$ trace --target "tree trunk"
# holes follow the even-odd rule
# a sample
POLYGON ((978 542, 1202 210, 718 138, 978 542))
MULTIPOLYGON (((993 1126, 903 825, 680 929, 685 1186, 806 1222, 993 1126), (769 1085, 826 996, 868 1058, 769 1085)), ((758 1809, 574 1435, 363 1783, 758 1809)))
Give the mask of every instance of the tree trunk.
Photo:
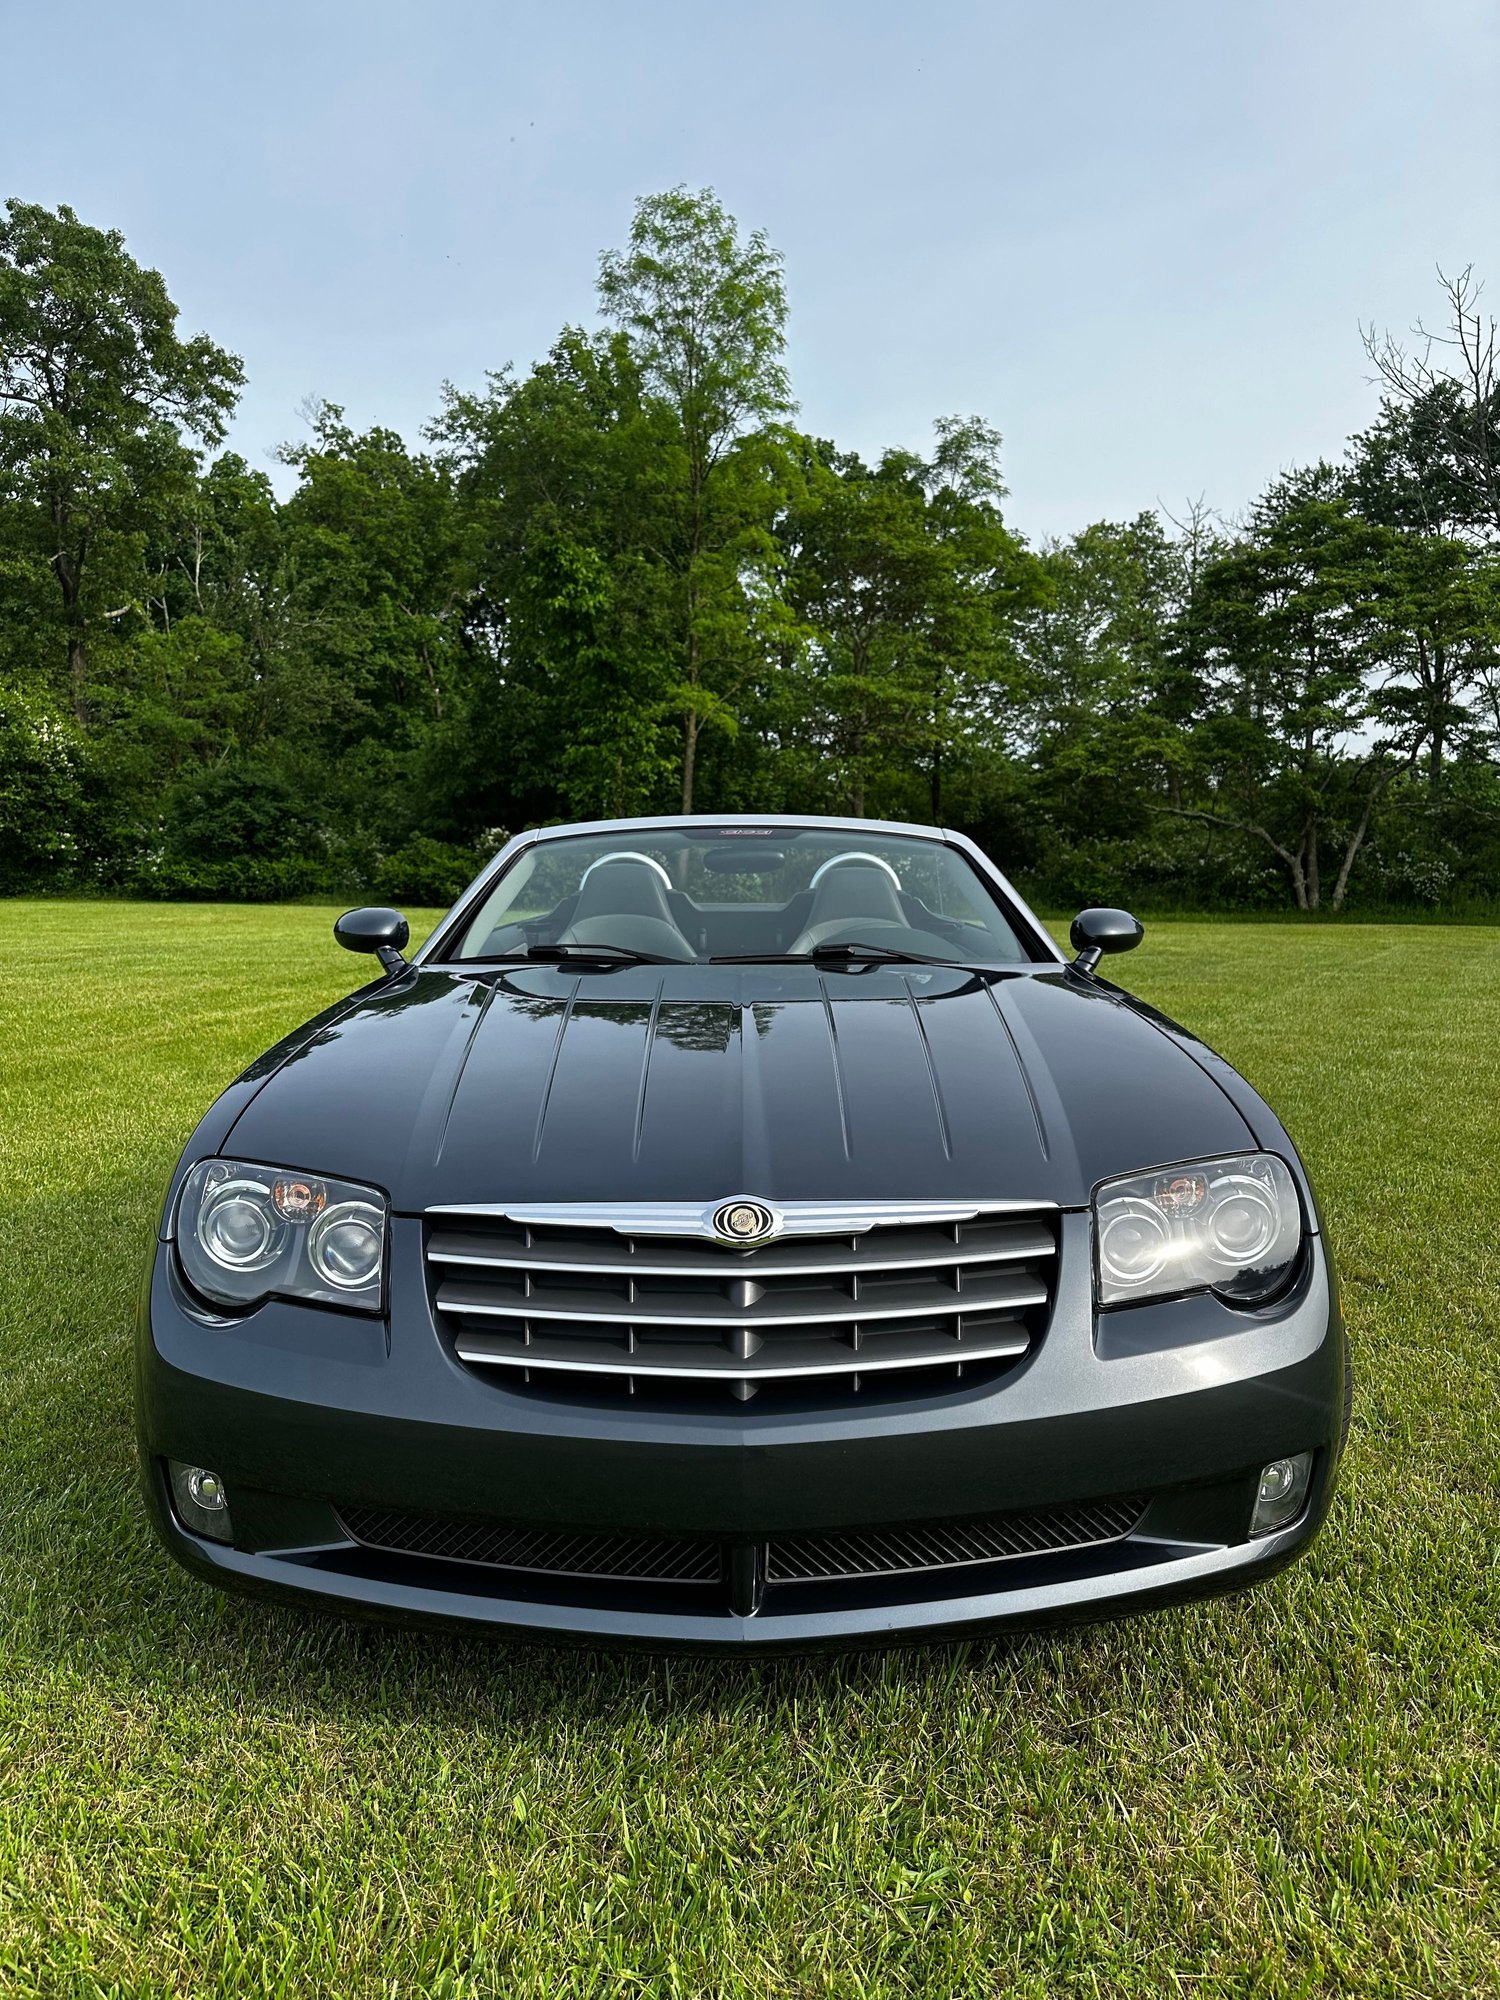
POLYGON ((82 609, 82 574, 86 543, 81 541, 72 549, 68 544, 70 517, 67 508, 55 501, 51 511, 57 546, 50 562, 61 592, 67 648, 68 677, 74 716, 81 729, 89 723, 87 642, 87 622, 82 609))
POLYGON ((1318 839, 1318 824, 1316 815, 1310 815, 1306 823, 1304 835, 1304 851, 1306 855, 1306 901, 1304 907, 1316 911, 1320 906, 1320 885, 1318 839))
MULTIPOLYGON (((1342 908, 1352 867, 1365 841, 1375 808, 1396 773, 1391 769, 1382 774, 1369 791, 1361 817, 1347 845, 1336 881, 1330 906, 1336 911, 1342 908)), ((1413 754, 1405 768, 1411 769, 1417 753, 1413 754)))
POLYGON ((681 809, 683 815, 692 814, 693 803, 698 717, 695 710, 690 710, 684 714, 684 738, 681 809))
POLYGON ((1358 824, 1347 845, 1336 880, 1329 907, 1336 912, 1342 909, 1349 879, 1355 859, 1363 844, 1369 825, 1375 800, 1372 795, 1358 824))
POLYGON ((1301 856, 1288 853, 1284 857, 1290 873, 1296 908, 1306 912, 1309 908, 1307 883, 1301 856))
POLYGON ((87 692, 88 682, 87 648, 84 630, 80 624, 68 632, 68 671, 74 717, 80 728, 87 729, 90 721, 90 709, 87 692))

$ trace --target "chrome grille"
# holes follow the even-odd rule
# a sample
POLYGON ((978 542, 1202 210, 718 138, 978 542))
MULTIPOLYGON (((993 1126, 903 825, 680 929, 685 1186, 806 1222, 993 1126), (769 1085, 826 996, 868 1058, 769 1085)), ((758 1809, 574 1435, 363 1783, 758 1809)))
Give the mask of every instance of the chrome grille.
POLYGON ((1038 1513, 996 1517, 975 1521, 784 1538, 769 1543, 767 1583, 819 1581, 836 1578, 891 1576, 912 1571, 953 1568, 1095 1545, 1121 1539, 1135 1528, 1145 1508, 1139 1500, 1116 1500, 1038 1513))
POLYGON ((935 1387, 976 1363, 1009 1364, 1029 1351, 1050 1306, 1057 1242, 1052 1214, 1015 1205, 798 1204, 775 1211, 782 1235, 753 1247, 738 1247, 712 1236, 712 1210, 670 1205, 431 1212, 426 1249, 435 1307, 463 1362, 554 1387, 570 1378, 608 1378, 633 1391, 648 1385, 697 1385, 747 1398, 764 1384, 834 1383, 847 1388, 895 1371, 923 1370, 935 1387))

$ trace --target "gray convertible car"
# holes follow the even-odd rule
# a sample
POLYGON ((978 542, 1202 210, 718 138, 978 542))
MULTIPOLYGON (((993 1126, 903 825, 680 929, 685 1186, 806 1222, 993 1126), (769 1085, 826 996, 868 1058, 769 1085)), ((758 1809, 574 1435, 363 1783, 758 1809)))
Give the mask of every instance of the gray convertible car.
POLYGON ((1306 1173, 1278 1117, 1233 1069, 1189 1033, 1099 976, 1103 957, 1138 944, 1142 928, 1121 910, 1088 909, 1073 924, 1071 961, 972 842, 939 828, 829 819, 688 817, 549 828, 513 839, 409 961, 406 922, 392 910, 352 911, 334 927, 341 944, 375 955, 380 975, 268 1051, 210 1107, 171 1178, 138 1328, 138 1420, 147 1501, 166 1547, 213 1583, 346 1611, 666 1646, 789 1647, 969 1633, 1144 1607, 1255 1582, 1291 1560, 1324 1519, 1348 1420, 1348 1359, 1331 1261, 1306 1173))

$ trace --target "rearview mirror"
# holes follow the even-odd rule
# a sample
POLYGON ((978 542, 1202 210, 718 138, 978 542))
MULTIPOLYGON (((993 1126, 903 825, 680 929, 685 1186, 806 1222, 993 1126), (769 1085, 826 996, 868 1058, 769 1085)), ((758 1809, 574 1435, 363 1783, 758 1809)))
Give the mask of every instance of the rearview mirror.
POLYGON ((1079 971, 1093 973, 1103 955, 1126 952, 1135 948, 1143 940, 1144 926, 1129 913, 1118 908, 1092 907, 1081 912, 1074 918, 1070 930, 1070 940, 1077 954, 1074 964, 1079 971))
POLYGON ((346 949, 361 953, 376 953, 385 972, 392 975, 406 968, 403 950, 409 940, 409 925, 403 915, 387 907, 365 907, 346 912, 335 921, 334 932, 337 942, 346 949))

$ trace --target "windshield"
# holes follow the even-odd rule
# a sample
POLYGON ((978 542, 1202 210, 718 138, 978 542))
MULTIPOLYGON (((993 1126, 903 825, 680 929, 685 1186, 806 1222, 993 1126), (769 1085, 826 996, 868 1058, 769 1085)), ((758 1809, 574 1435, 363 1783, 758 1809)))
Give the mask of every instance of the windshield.
POLYGON ((580 955, 585 947, 675 961, 889 954, 962 963, 1022 963, 1030 956, 982 879, 961 853, 935 840, 845 828, 772 827, 650 828, 542 840, 520 852, 483 900, 449 955, 466 960, 526 955, 532 949, 580 955))

